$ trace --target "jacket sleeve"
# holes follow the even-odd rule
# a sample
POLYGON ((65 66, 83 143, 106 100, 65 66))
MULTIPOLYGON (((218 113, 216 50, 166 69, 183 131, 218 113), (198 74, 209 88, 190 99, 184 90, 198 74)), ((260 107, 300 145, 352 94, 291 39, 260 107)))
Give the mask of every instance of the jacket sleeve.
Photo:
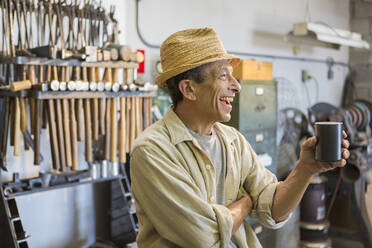
POLYGON ((223 247, 230 242, 233 223, 232 216, 229 210, 224 206, 210 203, 202 197, 192 178, 182 166, 174 162, 166 155, 164 151, 156 147, 140 146, 135 148, 131 155, 131 170, 132 190, 136 203, 140 205, 144 213, 153 225, 161 237, 181 247, 223 247))
POLYGON ((285 220, 277 223, 272 217, 272 213, 271 211, 276 188, 279 182, 277 180, 276 176, 269 170, 265 168, 250 145, 243 136, 239 133, 242 151, 242 175, 244 176, 243 185, 244 190, 250 195, 253 203, 252 211, 250 216, 259 220, 261 224, 269 228, 276 229, 282 227, 287 221, 289 217, 285 220))

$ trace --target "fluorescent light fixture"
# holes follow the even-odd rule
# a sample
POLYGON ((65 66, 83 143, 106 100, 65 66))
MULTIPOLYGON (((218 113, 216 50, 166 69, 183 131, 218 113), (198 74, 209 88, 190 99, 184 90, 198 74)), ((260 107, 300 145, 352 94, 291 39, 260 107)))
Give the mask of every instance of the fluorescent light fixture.
POLYGON ((331 27, 327 24, 318 22, 315 23, 311 22, 307 22, 305 23, 298 23, 294 24, 293 31, 291 31, 287 34, 286 39, 289 42, 300 44, 305 44, 315 46, 321 46, 329 48, 338 49, 342 45, 364 49, 370 49, 369 43, 363 40, 361 34, 331 27))

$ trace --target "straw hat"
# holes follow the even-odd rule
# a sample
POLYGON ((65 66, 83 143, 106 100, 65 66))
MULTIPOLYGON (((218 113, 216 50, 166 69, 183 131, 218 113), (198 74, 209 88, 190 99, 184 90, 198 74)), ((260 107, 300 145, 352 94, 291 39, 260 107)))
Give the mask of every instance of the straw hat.
POLYGON ((161 65, 164 72, 157 76, 156 80, 160 87, 166 88, 166 80, 179 74, 186 71, 207 63, 222 60, 230 60, 230 62, 233 66, 239 63, 240 59, 233 55, 227 54, 215 30, 211 28, 200 28, 196 29, 189 29, 177 32, 168 37, 163 43, 160 49, 161 65))

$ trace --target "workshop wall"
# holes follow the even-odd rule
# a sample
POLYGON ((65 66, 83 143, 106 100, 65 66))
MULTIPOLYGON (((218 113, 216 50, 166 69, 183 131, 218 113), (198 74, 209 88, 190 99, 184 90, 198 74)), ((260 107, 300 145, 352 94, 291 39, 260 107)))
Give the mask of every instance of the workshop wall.
MULTIPOLYGON (((333 79, 327 79, 328 66, 324 63, 317 63, 305 61, 298 61, 275 58, 275 56, 285 56, 297 58, 306 58, 324 60, 331 58, 337 62, 348 62, 349 55, 347 47, 341 47, 340 51, 318 47, 301 46, 295 56, 292 45, 284 41, 284 35, 290 31, 294 23, 308 21, 320 21, 340 29, 349 29, 349 0, 334 0, 324 1, 320 0, 250 1, 241 0, 232 2, 219 0, 213 1, 199 1, 195 0, 183 1, 162 0, 158 1, 143 0, 138 2, 139 26, 141 34, 148 43, 159 46, 164 39, 173 32, 187 28, 208 26, 214 28, 219 34, 227 50, 231 52, 238 52, 273 56, 273 58, 264 58, 256 56, 239 56, 244 59, 255 59, 273 62, 273 76, 279 79, 280 83, 294 88, 296 93, 295 99, 290 98, 290 102, 279 102, 279 108, 291 106, 305 110, 309 105, 313 105, 316 101, 316 95, 318 94, 318 101, 328 102, 336 105, 340 104, 341 95, 344 79, 348 71, 346 67, 339 65, 332 66, 334 74, 333 79), (301 82, 301 72, 304 68, 319 82, 319 89, 317 94, 314 80, 310 80, 307 84, 311 100, 308 99, 305 89, 305 85, 301 82)), ((140 78, 146 81, 154 81, 155 71, 155 63, 159 58, 159 49, 152 49, 145 46, 138 37, 135 24, 136 18, 136 1, 126 1, 127 9, 126 15, 120 15, 120 21, 128 24, 124 29, 124 40, 135 48, 146 49, 146 73, 140 78)), ((284 96, 285 92, 282 92, 280 98, 284 96)))
MULTIPOLYGON (((211 26, 218 32, 227 50, 234 52, 269 55, 273 58, 264 58, 257 56, 239 56, 244 59, 255 59, 273 62, 274 75, 279 81, 279 109, 290 106, 299 108, 304 111, 315 102, 318 94, 318 100, 331 103, 336 106, 340 104, 342 88, 348 71, 346 67, 339 65, 333 66, 334 75, 333 79, 327 79, 328 65, 321 63, 275 58, 275 56, 283 56, 324 60, 331 56, 336 62, 349 62, 349 49, 342 46, 340 51, 322 48, 301 46, 295 55, 292 45, 285 42, 282 37, 292 29, 293 23, 305 21, 321 21, 338 28, 349 29, 349 0, 319 0, 247 1, 241 0, 233 1, 212 0, 208 1, 188 0, 181 1, 163 0, 140 0, 138 5, 140 31, 146 41, 154 45, 159 45, 171 33, 185 28, 211 26), (307 83, 310 99, 306 96, 305 86, 301 81, 301 72, 305 68, 319 83, 318 93, 313 79, 307 83), (309 13, 307 11, 306 2, 309 2, 309 13)), ((106 234, 104 216, 107 210, 107 195, 105 186, 84 185, 77 187, 52 191, 19 198, 18 205, 25 229, 30 236, 30 247, 84 247, 94 241, 96 232, 106 234)), ((145 74, 139 76, 139 80, 154 82, 155 64, 159 59, 159 48, 147 48, 137 35, 136 26, 136 0, 125 1, 113 0, 103 2, 107 6, 111 3, 116 5, 116 14, 121 32, 119 38, 120 44, 129 44, 134 49, 145 49, 146 55, 145 74)), ((33 158, 33 152, 25 152, 15 159, 10 148, 8 153, 9 172, 1 175, 1 180, 10 180, 13 171, 22 171, 21 177, 37 176, 39 169, 30 164, 33 158)), ((42 134, 42 154, 44 158, 40 168, 46 170, 51 167, 50 151, 48 141, 48 133, 44 130, 42 134)), ((288 247, 288 239, 285 244, 277 247, 288 247)), ((82 153, 79 161, 84 162, 82 153)), ((83 151, 84 147, 79 147, 79 151, 83 151)))
MULTIPOLYGON (((97 237, 105 239, 109 239, 110 235, 110 226, 108 214, 110 199, 110 193, 109 184, 102 183, 100 184, 89 184, 38 193, 17 197, 17 203, 23 227, 26 232, 31 237, 27 240, 30 247, 46 248, 75 247, 87 247, 93 243, 97 237)), ((0 175, 0 179, 4 182, 12 180, 12 173, 19 172, 20 179, 34 177, 38 176, 39 171, 48 172, 52 167, 52 161, 50 151, 49 131, 46 129, 41 129, 41 152, 43 159, 38 167, 33 165, 33 151, 24 151, 22 148, 19 156, 13 156, 13 147, 8 146, 7 153, 7 158, 8 172, 2 171, 0 175)), ((108 10, 111 3, 116 5, 116 17, 125 12, 126 4, 118 4, 113 1, 103 1, 103 6, 108 10)), ((84 154, 84 143, 79 142, 79 165, 82 170, 88 167, 85 161, 84 154)), ((122 20, 119 28, 123 28, 124 20, 122 20)), ((20 147, 24 147, 23 142, 21 138, 20 147)))
MULTIPOLYGON (((367 51, 355 49, 350 49, 350 63, 353 69, 357 73, 355 79, 355 84, 357 85, 355 95, 355 99, 360 98, 371 100, 372 96, 372 85, 371 87, 372 70, 371 66, 372 62, 372 51, 367 51)), ((351 29, 352 31, 361 33, 364 39, 371 44, 372 40, 372 3, 368 2, 357 1, 353 0, 350 5, 350 17, 351 29)))

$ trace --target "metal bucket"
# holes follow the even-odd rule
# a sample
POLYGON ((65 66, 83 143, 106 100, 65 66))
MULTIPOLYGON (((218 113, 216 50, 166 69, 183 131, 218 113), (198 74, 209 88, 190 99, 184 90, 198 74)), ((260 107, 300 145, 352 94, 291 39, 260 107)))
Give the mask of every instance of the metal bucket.
POLYGON ((315 175, 312 179, 301 201, 300 212, 300 221, 302 222, 315 223, 319 223, 325 221, 326 211, 326 204, 325 183, 328 178, 321 176, 315 175))
POLYGON ((300 225, 300 240, 306 242, 313 242, 311 243, 318 242, 323 242, 328 240, 328 235, 329 223, 330 222, 327 221, 320 223, 311 223, 301 222, 300 225))

